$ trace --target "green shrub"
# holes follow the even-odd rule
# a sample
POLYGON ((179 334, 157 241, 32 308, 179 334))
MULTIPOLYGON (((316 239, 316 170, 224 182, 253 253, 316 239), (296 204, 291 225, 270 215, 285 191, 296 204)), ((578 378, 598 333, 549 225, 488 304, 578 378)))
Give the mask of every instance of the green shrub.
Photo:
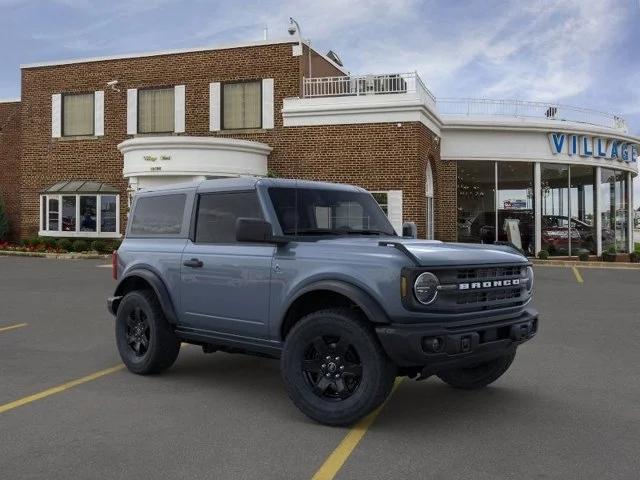
POLYGON ((74 252, 83 252, 88 250, 89 246, 87 240, 78 239, 74 241, 73 240, 71 250, 74 252))
POLYGON ((112 241, 109 246, 109 252, 111 252, 118 249, 120 246, 122 242, 121 240, 117 239, 116 239, 112 241))
POLYGON ((91 250, 93 250, 100 253, 104 253, 108 250, 108 246, 105 241, 101 240, 95 240, 91 242, 91 250))
POLYGON ((48 248, 53 249, 57 247, 57 241, 55 238, 49 237, 38 237, 38 242, 48 248))
POLYGON ((589 259, 589 252, 585 251, 581 251, 578 256, 579 260, 582 261, 588 261, 589 259))
POLYGON ((549 252, 548 251, 543 249, 538 252, 538 258, 542 260, 546 260, 549 256, 549 252))
POLYGON ((72 247, 72 243, 70 239, 66 238, 62 238, 58 240, 57 245, 61 250, 70 251, 71 251, 72 247))

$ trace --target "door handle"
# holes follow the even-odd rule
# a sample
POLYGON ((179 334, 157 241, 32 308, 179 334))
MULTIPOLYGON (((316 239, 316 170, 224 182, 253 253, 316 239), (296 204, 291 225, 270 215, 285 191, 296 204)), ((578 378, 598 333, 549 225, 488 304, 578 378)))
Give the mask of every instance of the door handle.
POLYGON ((199 268, 203 267, 203 262, 200 260, 196 258, 192 258, 192 259, 184 261, 183 264, 184 266, 194 268, 199 268))

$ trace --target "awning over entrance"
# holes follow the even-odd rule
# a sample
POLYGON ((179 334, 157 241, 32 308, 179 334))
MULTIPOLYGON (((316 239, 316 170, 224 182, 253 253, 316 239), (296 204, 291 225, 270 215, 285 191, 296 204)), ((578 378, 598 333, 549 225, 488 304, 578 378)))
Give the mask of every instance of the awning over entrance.
POLYGON ((115 194, 119 193, 119 189, 103 182, 80 180, 72 180, 59 182, 41 191, 42 194, 108 194, 110 193, 115 194))

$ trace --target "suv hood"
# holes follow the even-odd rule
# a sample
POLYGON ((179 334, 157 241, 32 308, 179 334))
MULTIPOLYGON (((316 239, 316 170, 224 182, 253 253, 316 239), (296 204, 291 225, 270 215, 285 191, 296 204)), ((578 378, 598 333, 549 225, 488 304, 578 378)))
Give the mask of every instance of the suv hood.
POLYGON ((368 237, 343 237, 320 240, 322 243, 326 242, 346 248, 354 248, 354 253, 363 252, 362 248, 394 248, 390 246, 380 246, 381 242, 387 242, 404 246, 417 260, 421 266, 457 266, 476 265, 526 263, 527 258, 508 246, 479 244, 449 243, 431 240, 420 240, 397 237, 368 237))
POLYGON ((427 241, 400 239, 399 243, 405 246, 410 253, 417 258, 421 266, 437 266, 476 265, 515 263, 522 263, 527 262, 527 258, 509 246, 495 245, 451 243, 444 243, 436 241, 427 241))

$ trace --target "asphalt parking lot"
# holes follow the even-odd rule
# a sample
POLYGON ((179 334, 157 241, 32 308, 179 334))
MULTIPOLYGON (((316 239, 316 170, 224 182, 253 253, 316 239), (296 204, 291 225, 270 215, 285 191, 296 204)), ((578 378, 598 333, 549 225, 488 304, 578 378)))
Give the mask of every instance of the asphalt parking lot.
MULTIPOLYGON (((0 257, 0 479, 142 478, 312 479, 350 429, 325 427, 309 421, 291 403, 282 388, 277 361, 222 353, 205 355, 195 346, 184 346, 174 368, 161 376, 139 377, 117 367, 121 365, 113 340, 113 320, 105 310, 105 299, 115 286, 103 261, 0 257), (36 394, 57 386, 68 387, 39 398, 36 394), (75 385, 68 383, 97 372, 101 374, 75 385)), ((339 479, 463 478, 468 479, 640 479, 640 270, 580 269, 577 275, 568 267, 537 267, 535 305, 542 314, 538 336, 520 349, 511 370, 491 387, 479 392, 459 392, 432 378, 423 382, 403 381, 335 476, 339 479)))

